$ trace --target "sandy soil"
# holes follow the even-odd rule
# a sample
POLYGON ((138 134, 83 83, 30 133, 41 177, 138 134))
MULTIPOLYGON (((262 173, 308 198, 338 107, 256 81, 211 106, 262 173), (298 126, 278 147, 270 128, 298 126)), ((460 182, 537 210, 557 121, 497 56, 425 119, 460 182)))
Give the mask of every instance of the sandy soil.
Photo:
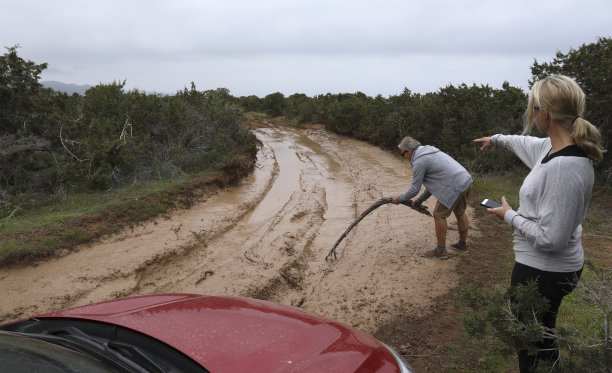
MULTIPOLYGON (((433 313, 437 300, 457 286, 456 266, 459 256, 444 260, 421 258, 421 253, 435 246, 433 220, 404 206, 386 205, 377 209, 358 224, 337 248, 337 261, 326 261, 325 257, 338 238, 360 213, 380 198, 397 195, 408 187, 411 179, 409 163, 366 143, 341 137, 317 128, 298 130, 271 126, 255 130, 263 144, 255 172, 240 185, 217 193, 189 210, 180 212, 167 219, 158 219, 62 257, 49 260, 32 267, 3 269, 0 275, 0 293, 4 296, 0 306, 0 320, 5 321, 58 309, 131 295, 170 292, 187 292, 236 295, 259 298, 296 306, 340 321, 376 335, 381 335, 381 325, 388 325, 408 314, 414 319, 433 313)), ((458 239, 455 219, 450 217, 448 244, 458 239)), ((436 198, 431 198, 425 204, 432 210, 436 198)))

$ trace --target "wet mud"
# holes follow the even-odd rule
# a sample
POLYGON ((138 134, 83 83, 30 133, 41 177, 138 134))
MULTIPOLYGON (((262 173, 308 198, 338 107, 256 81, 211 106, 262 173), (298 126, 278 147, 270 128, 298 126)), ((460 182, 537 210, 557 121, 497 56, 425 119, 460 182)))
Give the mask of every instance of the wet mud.
MULTIPOLYGON (((27 268, 4 268, 0 275, 0 320, 5 321, 68 307, 133 295, 173 292, 234 295, 258 298, 300 307, 373 333, 381 325, 389 323, 402 312, 416 316, 430 314, 434 300, 456 286, 455 258, 444 260, 422 258, 421 253, 435 246, 433 219, 404 206, 388 204, 375 210, 357 225, 336 249, 337 261, 324 259, 340 235, 365 209, 380 198, 394 196, 408 188, 411 178, 408 162, 367 143, 338 136, 321 129, 294 129, 271 126, 254 130, 262 143, 255 171, 238 186, 222 190, 188 210, 149 222, 64 256, 27 268)), ((458 239, 454 217, 449 217, 448 243, 458 239)), ((425 204, 432 211, 435 200, 432 196, 425 204)))

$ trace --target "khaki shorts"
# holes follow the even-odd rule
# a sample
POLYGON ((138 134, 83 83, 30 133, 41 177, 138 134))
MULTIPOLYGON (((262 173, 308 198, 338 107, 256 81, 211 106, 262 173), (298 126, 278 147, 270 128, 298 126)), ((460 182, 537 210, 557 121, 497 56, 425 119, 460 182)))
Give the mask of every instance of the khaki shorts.
POLYGON ((436 216, 444 218, 448 218, 453 211, 456 216, 460 216, 464 214, 467 206, 467 203, 472 187, 471 183, 470 185, 457 199, 452 207, 448 208, 442 204, 438 200, 435 206, 433 214, 436 216))

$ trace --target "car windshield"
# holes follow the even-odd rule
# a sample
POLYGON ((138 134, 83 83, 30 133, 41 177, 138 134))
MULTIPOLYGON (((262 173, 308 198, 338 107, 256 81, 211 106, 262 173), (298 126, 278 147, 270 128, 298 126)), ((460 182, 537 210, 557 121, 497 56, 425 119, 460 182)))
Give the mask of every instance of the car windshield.
MULTIPOLYGON (((0 333, 11 332, 23 338, 33 338, 44 344, 53 344, 60 348, 72 350, 77 354, 89 356, 95 361, 103 363, 110 367, 101 372, 141 372, 145 373, 178 372, 186 371, 207 373, 207 370, 202 367, 186 355, 166 344, 150 336, 111 324, 71 319, 42 319, 24 320, 0 326, 0 333)), ((0 372, 11 371, 10 369, 2 369, 2 360, 4 356, 0 356, 0 372)), ((87 368, 84 372, 96 372, 100 371, 87 368)), ((81 372, 81 370, 64 370, 68 372, 81 372)), ((45 370, 29 370, 33 371, 47 371, 45 370)))
POLYGON ((5 372, 12 372, 19 373, 23 372, 76 373, 99 373, 120 372, 97 360, 72 350, 36 339, 30 338, 16 334, 0 332, 0 371, 5 372))

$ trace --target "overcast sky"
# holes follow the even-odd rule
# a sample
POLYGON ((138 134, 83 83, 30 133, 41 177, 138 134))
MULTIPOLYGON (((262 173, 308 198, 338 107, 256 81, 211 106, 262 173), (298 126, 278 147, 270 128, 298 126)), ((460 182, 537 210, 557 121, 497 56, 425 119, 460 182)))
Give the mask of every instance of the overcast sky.
POLYGON ((564 53, 612 34, 612 0, 496 0, 199 0, 0 0, 0 40, 3 47, 21 46, 17 53, 23 58, 38 63, 49 63, 40 80, 55 80, 68 83, 93 85, 126 80, 126 90, 136 88, 150 92, 173 94, 194 82, 198 90, 226 88, 235 96, 304 93, 308 95, 362 92, 370 96, 401 94, 405 87, 416 93, 434 92, 450 84, 487 84, 498 89, 504 81, 527 90, 532 62, 551 62, 557 50, 564 53))

